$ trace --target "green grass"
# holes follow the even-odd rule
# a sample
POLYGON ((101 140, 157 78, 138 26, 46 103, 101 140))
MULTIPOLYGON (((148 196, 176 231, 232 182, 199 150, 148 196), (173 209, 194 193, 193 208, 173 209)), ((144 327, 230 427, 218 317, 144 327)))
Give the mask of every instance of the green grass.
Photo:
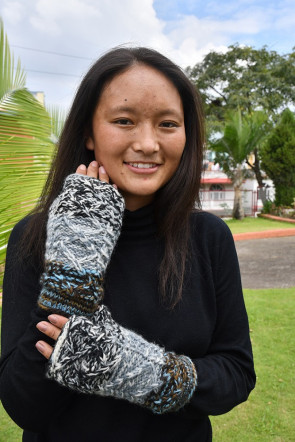
MULTIPOLYGON (((294 316, 295 308, 295 287, 287 289, 245 290, 245 299, 248 311, 257 377, 257 384, 248 401, 240 405, 230 412, 224 415, 211 418, 213 427, 213 440, 217 442, 221 441, 244 442, 254 441, 265 442, 294 442, 295 400, 294 372, 295 368, 294 316)), ((21 432, 8 417, 2 408, 0 408, 0 442, 15 442, 21 440, 21 432)))
POLYGON ((228 225, 231 230, 233 234, 239 233, 252 232, 268 230, 277 229, 291 228, 295 228, 295 224, 290 223, 271 220, 266 219, 262 218, 255 218, 247 217, 242 220, 237 220, 233 219, 225 220, 226 224, 228 225))
POLYGON ((295 288, 287 289, 245 290, 245 297, 249 318, 257 379, 257 384, 248 401, 240 405, 225 415, 211 418, 214 433, 214 441, 228 441, 247 442, 251 441, 267 442, 271 441, 278 442, 294 441, 295 399, 294 371, 295 365, 294 313, 295 309, 295 288))

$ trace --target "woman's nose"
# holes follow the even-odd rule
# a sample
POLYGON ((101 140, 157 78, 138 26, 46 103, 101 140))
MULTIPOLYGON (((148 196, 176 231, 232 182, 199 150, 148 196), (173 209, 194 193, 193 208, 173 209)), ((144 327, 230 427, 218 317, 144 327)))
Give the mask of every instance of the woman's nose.
POLYGON ((149 125, 144 125, 143 127, 139 128, 136 134, 136 140, 134 140, 133 147, 135 151, 141 151, 146 155, 152 154, 153 153, 159 151, 159 143, 157 137, 156 130, 152 127, 149 125))

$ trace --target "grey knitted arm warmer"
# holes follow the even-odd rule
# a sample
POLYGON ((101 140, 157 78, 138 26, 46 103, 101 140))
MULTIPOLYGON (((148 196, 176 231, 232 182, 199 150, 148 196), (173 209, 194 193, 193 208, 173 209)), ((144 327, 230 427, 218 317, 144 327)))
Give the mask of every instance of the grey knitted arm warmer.
POLYGON ((57 341, 49 363, 47 376, 55 380, 62 385, 79 392, 125 399, 131 402, 148 408, 157 414, 178 410, 189 401, 197 385, 197 377, 194 365, 189 357, 176 355, 163 349, 157 345, 149 342, 139 335, 122 327, 113 320, 107 307, 102 304, 91 318, 72 316, 63 329, 57 341))
POLYGON ((74 315, 91 315, 98 307, 102 300, 103 292, 103 278, 112 253, 120 233, 124 208, 124 200, 118 191, 109 184, 90 177, 78 174, 71 174, 66 179, 61 194, 55 199, 49 211, 45 257, 45 271, 41 277, 41 292, 37 304, 43 309, 67 316, 74 315))

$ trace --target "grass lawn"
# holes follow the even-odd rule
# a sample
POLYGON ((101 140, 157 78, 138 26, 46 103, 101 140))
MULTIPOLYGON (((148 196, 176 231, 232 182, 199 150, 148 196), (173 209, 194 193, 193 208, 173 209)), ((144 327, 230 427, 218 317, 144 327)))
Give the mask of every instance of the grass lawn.
POLYGON ((233 219, 225 220, 226 224, 228 225, 231 230, 233 234, 239 233, 252 232, 268 230, 276 229, 291 228, 295 228, 295 224, 265 219, 263 218, 257 218, 247 217, 242 220, 237 220, 233 219))
MULTIPOLYGON (((245 290, 245 299, 249 317, 257 377, 257 386, 246 403, 240 405, 230 412, 224 415, 211 418, 213 429, 213 441, 220 441, 247 442, 251 441, 268 442, 283 442, 294 441, 295 401, 295 388, 294 381, 295 359, 294 318, 295 306, 295 287, 287 289, 245 290)), ((0 442, 21 442, 21 432, 9 419, 1 406, 0 409, 0 442)))

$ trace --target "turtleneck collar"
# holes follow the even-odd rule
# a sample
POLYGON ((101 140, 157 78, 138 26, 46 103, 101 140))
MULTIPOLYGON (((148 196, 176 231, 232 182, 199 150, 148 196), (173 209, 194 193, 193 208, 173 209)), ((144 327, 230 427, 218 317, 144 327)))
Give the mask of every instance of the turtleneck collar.
POLYGON ((140 240, 155 237, 157 230, 155 221, 154 208, 154 204, 150 204, 134 211, 130 211, 125 209, 124 213, 122 229, 120 237, 120 240, 129 240, 140 240))

